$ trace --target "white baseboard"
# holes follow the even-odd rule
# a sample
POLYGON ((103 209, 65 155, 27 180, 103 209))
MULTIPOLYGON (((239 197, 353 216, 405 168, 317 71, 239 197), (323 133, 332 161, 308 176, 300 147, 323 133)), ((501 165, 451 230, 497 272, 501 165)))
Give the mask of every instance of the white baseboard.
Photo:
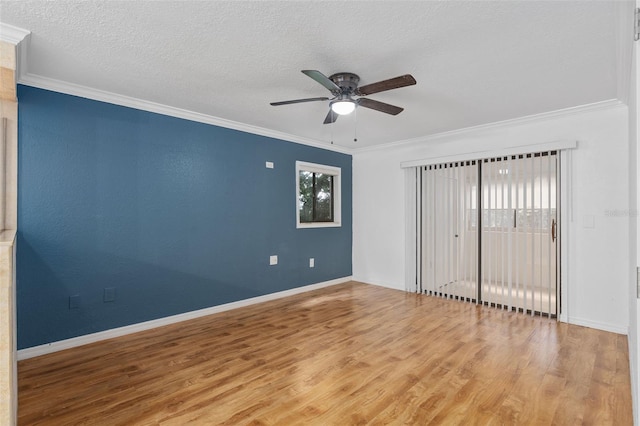
POLYGON ((582 318, 573 317, 569 316, 566 322, 570 324, 582 326, 624 335, 628 335, 628 330, 626 326, 620 326, 612 324, 600 322, 582 318))
POLYGON ((112 329, 90 334, 18 350, 17 357, 19 361, 59 351, 138 332, 226 311, 278 299, 351 281, 353 277, 349 276, 274 293, 193 311, 112 329))
POLYGON ((404 286, 398 286, 394 284, 390 283, 387 283, 376 280, 372 280, 365 278, 355 276, 351 278, 353 279, 353 281, 361 282, 361 283, 383 287, 391 289, 400 290, 404 291, 405 290, 404 286))
MULTIPOLYGON (((619 334, 628 335, 628 331, 627 327, 620 326, 576 317, 569 317, 565 314, 561 314, 559 320, 559 321, 575 325, 583 326, 600 330, 619 334)), ((354 276, 353 280, 367 284, 399 290, 406 290, 403 288, 399 288, 396 286, 388 283, 376 282, 360 277, 354 276)))

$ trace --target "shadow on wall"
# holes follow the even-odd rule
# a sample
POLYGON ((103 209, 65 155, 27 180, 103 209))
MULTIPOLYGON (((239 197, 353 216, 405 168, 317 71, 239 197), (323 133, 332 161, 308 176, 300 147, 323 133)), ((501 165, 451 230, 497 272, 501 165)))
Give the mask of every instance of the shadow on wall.
POLYGON ((351 156, 344 154, 24 86, 19 86, 19 167, 17 268, 18 316, 18 345, 20 349, 266 294, 352 275, 351 156), (342 226, 338 228, 296 229, 295 164, 297 160, 342 168, 342 226), (77 306, 69 310, 69 296, 78 295, 77 306), (279 255, 278 266, 269 266, 269 255, 279 255), (308 267, 310 257, 316 258, 315 268, 308 267), (266 161, 274 162, 275 168, 266 168, 266 161))
POLYGON ((100 252, 72 252, 62 255, 55 261, 58 266, 51 267, 35 252, 26 239, 21 237, 19 242, 21 258, 28 261, 28 267, 21 265, 21 275, 18 284, 18 331, 20 347, 23 348, 150 320, 257 296, 275 291, 268 288, 238 284, 255 282, 259 277, 247 277, 241 280, 233 275, 241 270, 217 274, 215 270, 210 271, 213 276, 197 275, 154 264, 141 262, 100 252), (64 261, 73 259, 74 263, 90 262, 92 257, 100 258, 101 268, 93 271, 79 270, 72 277, 64 261), (105 290, 114 294, 106 296, 113 301, 105 301, 105 290), (78 299, 69 299, 77 295, 78 299))

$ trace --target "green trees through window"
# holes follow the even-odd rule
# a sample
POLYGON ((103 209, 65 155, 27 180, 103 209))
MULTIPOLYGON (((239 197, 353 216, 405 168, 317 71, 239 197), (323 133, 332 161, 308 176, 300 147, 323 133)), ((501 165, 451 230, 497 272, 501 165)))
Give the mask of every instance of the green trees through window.
POLYGON ((302 170, 299 172, 299 199, 300 223, 325 222, 333 222, 334 189, 334 179, 333 175, 302 170))
POLYGON ((341 227, 341 171, 339 167, 296 161, 296 204, 297 228, 341 227))

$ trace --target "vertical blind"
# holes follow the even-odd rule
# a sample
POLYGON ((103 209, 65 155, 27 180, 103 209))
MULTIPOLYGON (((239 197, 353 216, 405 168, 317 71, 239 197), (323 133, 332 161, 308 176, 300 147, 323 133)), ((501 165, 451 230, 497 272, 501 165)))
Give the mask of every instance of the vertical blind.
POLYGON ((420 167, 416 192, 419 223, 415 226, 420 238, 417 251, 418 290, 423 293, 534 314, 557 315, 558 247, 559 228, 558 223, 558 151, 548 151, 539 153, 503 156, 480 160, 453 162, 420 167))

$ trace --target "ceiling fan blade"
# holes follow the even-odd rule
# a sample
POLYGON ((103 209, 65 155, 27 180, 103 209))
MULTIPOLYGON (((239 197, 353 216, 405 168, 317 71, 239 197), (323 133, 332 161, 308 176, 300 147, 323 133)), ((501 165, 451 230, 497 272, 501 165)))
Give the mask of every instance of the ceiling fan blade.
POLYGON ((369 84, 358 88, 356 93, 359 95, 364 96, 380 92, 403 87, 417 84, 415 78, 409 74, 402 76, 369 84))
POLYGON ((404 110, 404 108, 399 107, 389 104, 365 98, 359 98, 358 101, 359 106, 365 107, 389 114, 394 115, 398 114, 404 110))
POLYGON ((301 72, 313 79, 328 89, 332 94, 337 95, 341 92, 340 87, 336 85, 336 84, 323 74, 316 70, 302 70, 301 72))
POLYGON ((331 109, 329 109, 329 111, 323 123, 324 124, 328 124, 332 123, 336 121, 339 115, 336 113, 331 109))
POLYGON ((330 100, 328 99, 330 98, 325 97, 319 97, 315 98, 311 98, 292 100, 287 101, 273 102, 269 105, 276 106, 292 104, 307 102, 320 101, 330 100))

